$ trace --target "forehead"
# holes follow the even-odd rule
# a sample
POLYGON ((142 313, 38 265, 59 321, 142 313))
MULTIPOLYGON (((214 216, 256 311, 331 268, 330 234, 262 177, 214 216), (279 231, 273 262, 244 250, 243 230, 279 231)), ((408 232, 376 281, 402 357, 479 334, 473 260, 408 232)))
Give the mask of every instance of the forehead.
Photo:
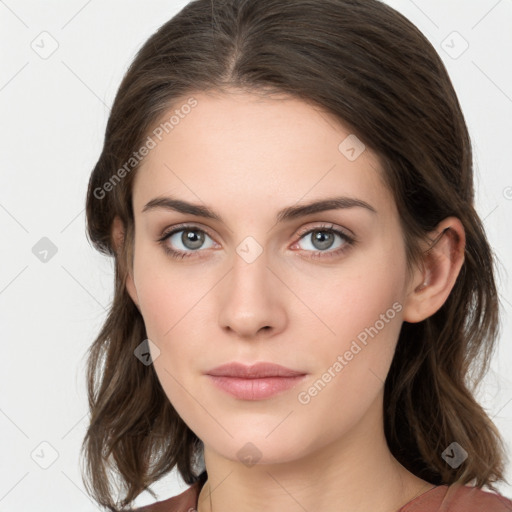
POLYGON ((253 207, 259 210, 313 200, 327 196, 342 195, 357 197, 374 205, 379 210, 393 208, 391 195, 382 182, 380 163, 377 157, 335 117, 318 107, 297 98, 283 95, 268 97, 258 94, 236 91, 227 93, 198 92, 175 101, 150 134, 154 143, 136 173, 133 193, 134 207, 139 213, 146 202, 157 196, 170 194, 196 202, 201 201, 221 207, 227 204, 235 204, 243 209, 253 207), (192 108, 183 106, 194 104, 192 108))

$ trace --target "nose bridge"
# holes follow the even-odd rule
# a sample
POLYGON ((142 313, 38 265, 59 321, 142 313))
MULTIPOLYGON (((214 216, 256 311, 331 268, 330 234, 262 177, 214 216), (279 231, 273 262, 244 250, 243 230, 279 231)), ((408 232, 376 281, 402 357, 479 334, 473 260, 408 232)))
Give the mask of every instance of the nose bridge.
POLYGON ((257 300, 268 300, 268 281, 271 273, 267 267, 269 262, 268 253, 264 251, 262 246, 254 240, 245 240, 238 245, 233 260, 233 269, 231 273, 230 286, 230 295, 237 296, 239 300, 248 303, 257 300))
POLYGON ((263 327, 280 328, 284 318, 284 311, 280 303, 273 274, 267 267, 269 263, 269 255, 259 243, 251 237, 247 237, 236 248, 236 253, 233 258, 233 266, 223 288, 219 314, 220 322, 222 327, 227 327, 243 336, 250 336, 255 334, 263 327))

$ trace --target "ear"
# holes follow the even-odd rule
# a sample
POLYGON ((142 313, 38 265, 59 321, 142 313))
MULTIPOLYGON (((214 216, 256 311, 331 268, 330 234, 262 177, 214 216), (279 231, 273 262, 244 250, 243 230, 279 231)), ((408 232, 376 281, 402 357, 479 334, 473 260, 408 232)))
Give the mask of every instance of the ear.
MULTIPOLYGON (((120 217, 116 215, 113 221, 111 233, 112 239, 117 256, 122 258, 121 254, 122 248, 125 241, 125 230, 124 225, 120 217)), ((128 293, 139 310, 140 311, 138 296, 135 286, 131 267, 126 270, 126 288, 128 293)))
POLYGON ((435 230, 429 233, 431 243, 425 247, 423 267, 416 270, 408 288, 404 306, 403 320, 412 323, 419 322, 431 316, 440 309, 448 297, 454 285, 464 261, 465 243, 465 230, 459 219, 455 217, 448 217, 438 224, 435 230))

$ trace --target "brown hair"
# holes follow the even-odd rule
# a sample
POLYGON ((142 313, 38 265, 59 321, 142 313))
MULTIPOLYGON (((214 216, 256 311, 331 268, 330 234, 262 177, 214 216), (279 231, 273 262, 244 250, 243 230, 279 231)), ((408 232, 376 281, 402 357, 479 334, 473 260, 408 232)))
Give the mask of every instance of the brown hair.
POLYGON ((86 456, 87 488, 98 503, 112 511, 119 509, 112 492, 113 472, 121 479, 123 508, 175 466, 187 484, 206 479, 205 471, 198 475, 196 458, 201 449, 201 442, 181 419, 165 395, 152 365, 142 365, 133 352, 146 337, 143 318, 125 289, 125 278, 132 263, 134 226, 131 189, 137 165, 127 169, 125 165, 165 113, 181 99, 198 91, 222 91, 232 88, 265 94, 284 93, 311 103, 334 115, 380 158, 384 172, 383 177, 392 192, 398 208, 407 253, 408 271, 423 260, 420 244, 442 219, 452 215, 460 219, 466 232, 465 261, 448 299, 436 313, 420 323, 403 323, 392 364, 384 387, 385 434, 392 453, 409 471, 433 484, 468 483, 481 487, 503 479, 503 444, 498 431, 473 396, 477 382, 487 370, 499 329, 499 306, 494 274, 495 259, 474 206, 472 151, 466 124, 454 89, 441 59, 423 34, 401 14, 377 0, 194 0, 158 30, 139 51, 119 87, 107 126, 103 149, 90 178, 86 204, 88 237, 97 249, 115 258, 115 293, 108 317, 90 350, 87 375, 91 419, 82 448, 86 456), (442 459, 442 452, 455 440, 470 454, 463 464, 454 470, 442 459), (124 243, 117 254, 111 235, 115 215, 121 219, 125 228, 124 243))

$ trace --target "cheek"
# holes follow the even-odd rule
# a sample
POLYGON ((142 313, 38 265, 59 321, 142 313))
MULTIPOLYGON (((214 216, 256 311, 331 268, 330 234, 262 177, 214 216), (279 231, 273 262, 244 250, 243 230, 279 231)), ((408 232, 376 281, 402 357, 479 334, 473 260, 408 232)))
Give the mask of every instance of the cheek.
POLYGON ((197 271, 184 269, 165 261, 162 257, 151 254, 138 259, 134 273, 140 307, 144 322, 147 336, 159 349, 158 357, 154 359, 154 366, 168 396, 174 402, 174 397, 178 397, 181 389, 178 383, 190 379, 190 368, 197 368, 197 356, 204 351, 204 338, 205 322, 208 314, 206 310, 207 300, 204 300, 206 283, 201 281, 197 271))
POLYGON ((401 325, 401 304, 397 301, 391 303, 387 293, 382 296, 362 294, 360 302, 352 303, 349 315, 344 311, 331 318, 331 325, 337 334, 323 339, 321 344, 315 347, 314 357, 316 358, 315 373, 297 392, 298 412, 306 423, 308 417, 326 418, 321 428, 323 437, 329 438, 351 430, 367 412, 377 410, 371 406, 381 395, 393 356, 401 325))
POLYGON ((146 330, 149 338, 153 337, 157 341, 162 342, 171 337, 175 328, 187 314, 199 301, 202 294, 199 286, 192 277, 187 277, 187 271, 170 261, 160 247, 150 248, 142 240, 135 255, 134 274, 134 279, 141 311, 146 326, 146 330))
POLYGON ((197 395, 194 372, 197 368, 197 357, 205 348, 197 341, 202 339, 197 332, 201 327, 194 320, 200 312, 202 305, 199 301, 202 294, 191 292, 190 282, 182 279, 169 279, 154 268, 140 273, 139 300, 148 338, 157 346, 159 351, 157 357, 152 354, 154 368, 167 398, 185 422, 191 421, 202 412, 193 408, 197 404, 190 398, 197 395))
POLYGON ((179 302, 175 299, 180 290, 175 288, 171 291, 170 287, 161 279, 154 279, 147 276, 140 276, 143 283, 137 287, 140 307, 146 328, 148 337, 160 343, 173 327, 177 320, 176 315, 179 302))
POLYGON ((394 268, 382 259, 378 261, 374 258, 360 258, 330 269, 322 268, 308 274, 304 273, 298 278, 293 278, 293 288, 300 300, 295 311, 290 312, 294 322, 302 323, 307 322, 310 331, 316 330, 317 336, 334 343, 340 348, 348 344, 361 333, 364 342, 364 332, 376 324, 379 331, 387 330, 389 321, 394 319, 402 308, 401 295, 403 277, 400 272, 400 265, 397 260, 394 268))
MULTIPOLYGON (((379 258, 374 255, 366 261, 362 258, 356 263, 342 267, 331 272, 329 278, 316 281, 318 293, 309 295, 309 307, 318 313, 322 328, 321 335, 316 337, 319 342, 315 345, 316 373, 310 394, 304 386, 304 402, 310 400, 325 404, 339 403, 340 409, 347 413, 358 406, 353 402, 353 398, 367 404, 373 400, 385 381, 394 353, 402 322, 402 278, 400 257, 397 253, 394 267, 383 257, 379 258), (314 393, 321 393, 325 397, 317 400, 314 393)), ((304 284, 301 292, 306 294, 313 281, 304 284)), ((312 326, 310 340, 315 339, 312 326)), ((316 328, 320 323, 316 319, 316 328)))
POLYGON ((142 293, 141 304, 141 310, 148 338, 160 349, 159 359, 155 360, 155 367, 158 371, 164 367, 174 375, 187 375, 187 369, 194 368, 194 361, 205 348, 199 341, 204 340, 202 321, 203 309, 204 305, 200 301, 200 296, 191 296, 187 286, 182 287, 178 284, 171 287, 161 280, 157 280, 147 291, 142 293))

